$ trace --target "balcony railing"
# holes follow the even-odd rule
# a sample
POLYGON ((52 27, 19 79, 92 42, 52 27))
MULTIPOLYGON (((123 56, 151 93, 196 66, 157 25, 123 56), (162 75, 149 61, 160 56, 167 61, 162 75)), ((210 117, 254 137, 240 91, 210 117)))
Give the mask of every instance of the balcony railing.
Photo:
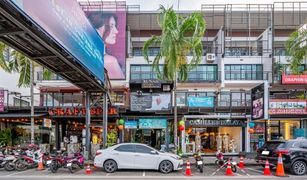
POLYGON ((272 72, 260 71, 256 71, 242 70, 236 71, 228 70, 226 71, 225 72, 225 80, 266 80, 270 81, 272 76, 272 72))

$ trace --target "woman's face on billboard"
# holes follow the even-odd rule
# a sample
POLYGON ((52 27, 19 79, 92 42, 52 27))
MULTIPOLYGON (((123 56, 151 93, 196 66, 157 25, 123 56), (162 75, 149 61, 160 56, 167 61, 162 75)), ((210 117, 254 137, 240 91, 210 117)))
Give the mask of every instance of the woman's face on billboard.
POLYGON ((116 21, 114 17, 112 15, 108 20, 107 24, 104 25, 98 29, 99 33, 103 38, 104 36, 104 40, 106 44, 112 44, 112 45, 116 43, 116 37, 118 33, 118 31, 116 27, 116 21), (110 28, 106 28, 107 25, 110 28), (106 33, 108 34, 105 34, 106 33))

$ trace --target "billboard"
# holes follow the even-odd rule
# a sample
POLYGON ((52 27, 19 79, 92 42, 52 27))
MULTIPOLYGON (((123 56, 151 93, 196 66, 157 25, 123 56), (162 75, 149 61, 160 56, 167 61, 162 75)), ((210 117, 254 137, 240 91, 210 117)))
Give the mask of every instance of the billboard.
POLYGON ((104 82, 104 45, 102 40, 99 35, 92 26, 84 14, 76 0, 27 0, 9 0, 18 8, 36 24, 48 35, 57 42, 73 56, 75 57, 77 61, 96 77, 99 81, 104 82))
POLYGON ((307 84, 307 75, 282 75, 282 84, 307 84))
POLYGON ((139 119, 139 129, 166 129, 167 127, 167 120, 165 119, 139 119))
POLYGON ((264 84, 262 84, 255 87, 251 90, 251 97, 252 109, 251 113, 252 117, 252 120, 261 119, 265 118, 264 117, 264 84))
POLYGON ((126 5, 123 9, 121 6, 116 6, 116 2, 109 2, 107 5, 102 2, 98 2, 98 4, 101 3, 98 9, 94 7, 98 5, 96 3, 94 4, 81 5, 85 13, 89 20, 102 38, 104 42, 105 46, 105 54, 104 59, 105 67, 108 72, 109 78, 115 80, 120 80, 125 79, 126 65, 126 5))
POLYGON ((214 106, 214 97, 200 96, 196 97, 194 96, 190 96, 187 98, 188 102, 188 106, 191 107, 202 107, 213 108, 214 106))
POLYGON ((4 110, 4 90, 0 90, 0 112, 3 112, 4 110))
POLYGON ((171 106, 171 94, 169 93, 156 94, 148 93, 144 93, 141 95, 135 94, 131 94, 131 111, 154 111, 165 110, 169 110, 171 106))
POLYGON ((302 115, 307 114, 306 104, 306 100, 302 99, 270 99, 269 106, 269 114, 272 115, 302 115))

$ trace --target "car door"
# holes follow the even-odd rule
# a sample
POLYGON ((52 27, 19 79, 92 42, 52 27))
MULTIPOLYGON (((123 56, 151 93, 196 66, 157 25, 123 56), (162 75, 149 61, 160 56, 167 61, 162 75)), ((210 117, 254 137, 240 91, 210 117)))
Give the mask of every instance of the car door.
POLYGON ((135 156, 134 160, 135 168, 138 169, 156 169, 157 165, 158 166, 157 164, 160 158, 158 153, 152 153, 153 151, 157 152, 156 150, 145 145, 135 145, 135 150, 136 152, 134 156, 135 156))
POLYGON ((134 145, 128 144, 123 144, 114 149, 114 150, 112 153, 113 158, 115 159, 118 164, 118 168, 123 169, 130 169, 134 168, 134 161, 135 149, 134 145))

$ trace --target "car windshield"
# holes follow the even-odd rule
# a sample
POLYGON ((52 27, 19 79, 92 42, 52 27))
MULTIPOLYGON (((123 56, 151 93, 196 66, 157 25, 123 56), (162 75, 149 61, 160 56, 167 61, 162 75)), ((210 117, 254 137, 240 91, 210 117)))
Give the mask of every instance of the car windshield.
POLYGON ((263 150, 265 148, 269 150, 275 150, 280 148, 284 148, 284 147, 286 143, 284 142, 268 142, 263 146, 263 150))

